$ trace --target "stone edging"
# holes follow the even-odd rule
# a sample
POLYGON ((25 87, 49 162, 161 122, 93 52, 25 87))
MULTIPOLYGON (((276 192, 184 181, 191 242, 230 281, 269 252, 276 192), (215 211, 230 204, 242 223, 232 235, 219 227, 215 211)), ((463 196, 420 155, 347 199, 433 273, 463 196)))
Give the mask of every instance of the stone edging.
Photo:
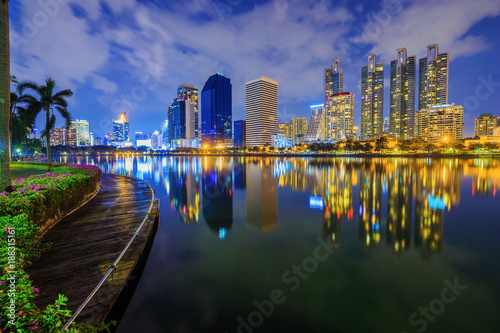
POLYGON ((45 209, 43 213, 39 216, 35 217, 34 222, 39 226, 41 231, 43 235, 56 224, 61 220, 75 211, 92 199, 98 192, 100 188, 100 182, 96 182, 95 184, 90 186, 83 191, 80 192, 71 198, 63 201, 58 204, 53 205, 45 209))

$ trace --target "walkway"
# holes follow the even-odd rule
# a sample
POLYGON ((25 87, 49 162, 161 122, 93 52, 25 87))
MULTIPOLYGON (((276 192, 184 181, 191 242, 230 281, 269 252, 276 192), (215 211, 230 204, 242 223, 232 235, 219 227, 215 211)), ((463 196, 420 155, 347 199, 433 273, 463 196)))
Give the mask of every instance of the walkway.
MULTIPOLYGON (((54 302, 60 293, 68 297, 68 308, 74 312, 79 307, 105 274, 109 266, 114 262, 146 215, 151 202, 151 191, 145 182, 131 178, 107 174, 102 177, 100 190, 97 195, 77 211, 63 219, 45 234, 44 241, 52 243, 52 248, 46 253, 27 270, 41 294, 35 300, 38 306, 43 307, 54 302)), ((119 294, 140 257, 147 241, 153 230, 153 222, 143 228, 139 236, 119 263, 113 275, 113 280, 108 279, 75 321, 96 325, 104 319, 119 294)))

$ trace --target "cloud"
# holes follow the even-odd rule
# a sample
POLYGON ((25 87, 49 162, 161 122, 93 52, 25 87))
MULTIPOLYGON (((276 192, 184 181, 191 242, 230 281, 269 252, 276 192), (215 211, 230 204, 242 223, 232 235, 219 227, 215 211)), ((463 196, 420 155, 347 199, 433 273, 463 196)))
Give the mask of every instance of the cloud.
POLYGON ((75 89, 79 84, 83 84, 93 72, 101 69, 108 59, 110 50, 109 44, 98 34, 90 34, 88 22, 84 17, 78 18, 74 16, 69 5, 60 5, 51 17, 43 8, 32 4, 31 0, 21 0, 24 10, 23 23, 20 27, 16 27, 11 31, 12 55, 12 72, 21 78, 39 81, 44 81, 47 77, 52 76, 58 85, 65 88, 75 89), (45 21, 35 19, 38 17, 46 17, 45 21))
POLYGON ((472 26, 486 17, 492 17, 500 15, 500 2, 496 0, 485 0, 478 2, 463 0, 445 0, 439 1, 419 0, 410 2, 399 14, 395 15, 384 16, 382 11, 372 14, 369 18, 369 24, 373 24, 372 34, 366 39, 374 44, 370 52, 380 56, 383 61, 387 62, 396 57, 396 50, 401 47, 406 47, 410 55, 415 54, 419 57, 424 57, 426 46, 430 44, 439 44, 440 51, 451 51, 450 56, 451 60, 461 57, 479 53, 488 49, 489 44, 483 36, 467 35, 472 26))
POLYGON ((119 89, 118 88, 117 84, 100 75, 95 74, 91 76, 93 87, 107 93, 111 93, 115 92, 119 89))

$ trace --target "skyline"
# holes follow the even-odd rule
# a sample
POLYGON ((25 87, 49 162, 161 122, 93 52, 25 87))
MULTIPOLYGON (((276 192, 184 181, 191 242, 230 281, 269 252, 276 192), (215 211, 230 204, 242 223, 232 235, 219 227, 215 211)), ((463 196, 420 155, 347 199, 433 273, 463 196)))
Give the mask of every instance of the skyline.
POLYGON ((74 89, 75 95, 70 101, 70 111, 74 119, 83 117, 90 122, 90 131, 97 137, 108 132, 119 111, 125 111, 130 119, 131 131, 154 132, 166 118, 168 106, 176 95, 176 89, 182 82, 200 87, 212 73, 223 72, 231 78, 233 86, 233 120, 245 119, 244 94, 246 80, 263 75, 276 79, 279 84, 278 121, 287 121, 296 116, 310 118, 310 105, 320 104, 323 99, 323 69, 332 65, 332 60, 340 57, 344 80, 344 90, 354 93, 354 126, 360 126, 360 72, 369 54, 375 54, 378 62, 384 62, 384 118, 389 116, 390 61, 394 60, 397 49, 403 47, 419 59, 426 56, 426 46, 438 43, 441 52, 450 52, 450 69, 449 102, 464 106, 464 137, 474 136, 474 119, 484 112, 498 115, 500 70, 493 65, 500 48, 494 37, 494 27, 500 23, 500 3, 484 0, 479 5, 446 1, 435 4, 428 1, 385 1, 374 4, 368 3, 346 4, 331 8, 325 1, 307 2, 282 1, 230 2, 193 0, 182 5, 152 1, 89 1, 79 4, 69 0, 69 5, 58 5, 49 11, 23 0, 11 4, 12 54, 12 73, 20 79, 42 80, 51 75, 60 87, 74 89), (41 13, 54 14, 45 22, 38 21, 37 33, 26 34, 31 17, 42 17, 41 13), (122 96, 135 94, 137 98, 133 107, 124 102, 122 96), (437 20, 444 15, 456 18, 455 22, 448 20, 437 20), (479 103, 478 108, 468 107, 475 101, 479 103), (429 13, 425 18, 417 16, 424 12, 429 13), (427 22, 433 19, 433 25, 429 28, 427 22), (401 29, 405 32, 404 37, 398 35, 401 29), (192 9, 188 14, 183 7, 192 9), (363 28, 365 35, 360 37, 363 28))

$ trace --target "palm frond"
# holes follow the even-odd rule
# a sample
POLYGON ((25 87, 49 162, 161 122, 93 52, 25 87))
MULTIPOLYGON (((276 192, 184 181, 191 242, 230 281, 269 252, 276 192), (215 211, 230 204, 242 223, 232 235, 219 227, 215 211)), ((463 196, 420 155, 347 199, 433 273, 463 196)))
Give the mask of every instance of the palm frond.
POLYGON ((56 105, 56 109, 66 121, 66 128, 70 129, 71 119, 71 115, 67 109, 57 106, 56 105))

